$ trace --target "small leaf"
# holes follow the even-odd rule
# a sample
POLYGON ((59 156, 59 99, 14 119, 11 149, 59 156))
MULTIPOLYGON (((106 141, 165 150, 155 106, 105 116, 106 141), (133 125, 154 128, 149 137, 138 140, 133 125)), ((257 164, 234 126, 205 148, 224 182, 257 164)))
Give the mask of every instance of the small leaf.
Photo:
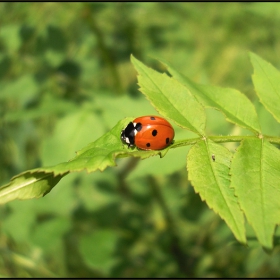
POLYGON ((125 157, 129 156, 138 157, 142 159, 157 155, 164 156, 171 147, 172 145, 161 151, 147 151, 139 150, 136 148, 132 149, 123 144, 120 138, 121 130, 126 126, 128 122, 132 120, 130 117, 121 121, 110 131, 83 149, 77 152, 77 156, 70 161, 61 163, 57 165, 49 167, 30 170, 20 174, 14 177, 9 184, 0 187, 0 204, 16 199, 28 199, 41 197, 49 192, 59 181, 62 177, 71 172, 87 170, 88 172, 92 172, 98 169, 102 171, 109 166, 115 166, 116 162, 115 161, 116 157, 125 157))
POLYGON ((163 63, 168 66, 168 70, 172 76, 187 87, 196 98, 206 107, 211 107, 216 109, 222 112, 226 116, 226 120, 242 127, 250 130, 256 133, 260 133, 261 130, 256 111, 253 105, 247 97, 243 94, 237 90, 229 88, 223 88, 214 86, 204 85, 197 84, 181 74, 164 61, 163 63))
POLYGON ((233 158, 231 168, 232 182, 231 186, 235 189, 235 192, 238 197, 241 208, 244 212, 248 221, 252 226, 256 233, 257 237, 262 245, 268 249, 272 249, 272 237, 274 233, 275 225, 280 223, 280 183, 280 151, 266 140, 260 139, 243 140, 233 158))
POLYGON ((138 80, 141 92, 150 100, 152 104, 162 115, 175 121, 178 125, 188 129, 200 135, 204 135, 204 133, 206 118, 205 113, 203 108, 192 95, 187 88, 174 79, 167 76, 165 73, 161 74, 150 68, 149 68, 132 56, 131 55, 131 60, 138 73, 139 73, 138 80))
POLYGON ((234 190, 230 188, 230 177, 229 172, 230 162, 232 155, 226 148, 211 141, 210 139, 206 141, 201 141, 194 145, 189 152, 187 158, 187 167, 189 174, 189 178, 195 190, 208 205, 211 208, 223 218, 238 240, 243 243, 246 243, 245 229, 244 226, 244 218, 239 206, 237 199, 234 194, 234 190))
POLYGON ((102 171, 109 166, 114 166, 116 165, 115 161, 116 157, 126 157, 128 156, 139 157, 143 159, 156 155, 161 155, 168 150, 171 146, 161 151, 147 151, 139 150, 136 148, 132 149, 123 144, 120 138, 120 134, 122 129, 133 119, 127 118, 118 123, 114 128, 95 141, 90 144, 81 150, 77 152, 77 156, 73 159, 67 162, 65 162, 49 168, 39 169, 47 172, 53 172, 56 174, 62 174, 69 171, 71 172, 78 171, 86 170, 88 172, 92 172, 98 170, 102 171))
POLYGON ((40 172, 36 170, 27 171, 16 176, 16 177, 12 178, 11 182, 1 187, 0 188, 0 204, 8 202, 17 199, 25 199, 38 198, 43 196, 49 192, 60 180, 65 174, 56 176, 52 173, 46 173, 42 171, 40 172))
POLYGON ((255 89, 256 92, 261 102, 265 107, 274 117, 280 123, 280 105, 279 107, 280 101, 280 72, 274 67, 272 65, 253 53, 250 53, 250 57, 254 68, 254 73, 252 77, 255 89))

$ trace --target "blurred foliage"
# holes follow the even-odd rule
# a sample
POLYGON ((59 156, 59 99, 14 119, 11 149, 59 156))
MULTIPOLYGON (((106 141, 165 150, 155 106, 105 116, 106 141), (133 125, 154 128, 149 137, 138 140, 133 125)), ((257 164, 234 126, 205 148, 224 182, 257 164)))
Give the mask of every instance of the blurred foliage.
MULTIPOLYGON (((75 152, 102 135, 122 118, 156 113, 153 108, 138 91, 135 72, 129 60, 130 54, 159 70, 164 71, 164 67, 156 62, 153 57, 161 58, 172 63, 176 69, 197 82, 238 89, 250 98, 254 98, 251 77, 252 70, 246 51, 251 50, 280 68, 279 44, 280 12, 278 3, 55 3, 12 3, 0 3, 0 182, 2 186, 14 175, 27 169, 55 164, 74 157, 75 152)), ((153 158, 142 161, 136 159, 118 160, 118 167, 91 174, 75 173, 65 177, 49 195, 38 200, 16 201, 1 207, 0 257, 0 276, 5 277, 239 277, 280 277, 278 245, 269 255, 258 245, 251 229, 247 229, 250 241, 248 247, 239 245, 223 221, 204 204, 189 185, 185 165, 187 148, 172 150, 163 159, 153 158)), ((210 121, 206 128, 214 134, 241 134, 240 130, 222 120, 219 113, 208 110, 210 121)), ((268 114, 261 113, 261 122, 267 132, 279 136, 276 125, 268 114)), ((188 134, 176 127, 176 139, 188 138, 188 134)), ((261 106, 257 102, 256 107, 262 112, 261 106)), ((278 230, 275 238, 280 238, 278 230)))

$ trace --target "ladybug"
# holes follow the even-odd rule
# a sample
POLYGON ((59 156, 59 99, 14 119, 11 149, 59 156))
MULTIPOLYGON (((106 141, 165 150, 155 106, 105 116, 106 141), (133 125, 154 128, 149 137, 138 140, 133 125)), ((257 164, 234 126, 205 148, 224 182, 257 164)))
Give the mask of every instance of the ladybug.
POLYGON ((165 148, 170 145, 174 137, 174 129, 168 121, 163 118, 156 116, 143 116, 135 119, 127 125, 125 129, 121 133, 121 140, 130 147, 136 146, 138 148, 144 150, 160 150, 165 148))

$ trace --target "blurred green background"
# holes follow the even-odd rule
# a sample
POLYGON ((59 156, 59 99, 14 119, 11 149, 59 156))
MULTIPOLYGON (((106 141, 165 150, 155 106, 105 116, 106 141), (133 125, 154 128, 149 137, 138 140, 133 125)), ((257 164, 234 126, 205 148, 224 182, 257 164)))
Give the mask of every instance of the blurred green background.
MULTIPOLYGON (((138 90, 136 73, 130 62, 131 54, 159 72, 165 69, 155 58, 162 58, 168 61, 179 71, 199 83, 235 88, 246 94, 256 106, 264 132, 278 137, 279 126, 256 100, 251 79, 252 70, 247 51, 253 51, 280 69, 280 3, 0 3, 0 185, 7 183, 11 177, 28 169, 57 164, 75 157, 75 152, 102 135, 123 118, 157 113, 138 90)), ((256 241, 252 231, 248 225, 249 247, 240 245, 222 220, 202 202, 189 183, 185 166, 188 147, 172 150, 162 159, 156 157, 141 161, 134 159, 117 160, 118 167, 90 174, 85 172, 69 174, 45 197, 37 200, 15 201, 1 206, 0 249, 0 277, 253 277, 280 277, 280 250, 278 245, 270 254, 265 253, 256 241)), ((248 133, 225 122, 221 113, 207 109, 208 118, 207 129, 208 134, 233 134, 248 133)), ((190 133, 175 126, 177 140, 192 137, 190 133)))

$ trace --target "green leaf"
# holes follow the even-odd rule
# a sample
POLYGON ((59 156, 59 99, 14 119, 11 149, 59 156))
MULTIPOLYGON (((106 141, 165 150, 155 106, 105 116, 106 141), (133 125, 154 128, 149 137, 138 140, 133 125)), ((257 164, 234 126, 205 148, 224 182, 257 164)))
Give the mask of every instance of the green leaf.
POLYGON ((77 152, 77 156, 70 161, 61 163, 57 165, 49 167, 30 170, 20 174, 12 178, 11 182, 4 186, 0 187, 0 204, 16 199, 25 199, 38 198, 46 194, 58 183, 61 178, 70 172, 86 170, 88 172, 92 172, 98 169, 102 171, 109 166, 116 166, 115 157, 125 157, 129 156, 138 157, 142 159, 157 155, 164 156, 171 147, 172 145, 161 151, 147 151, 139 150, 136 148, 132 149, 123 144, 120 138, 121 131, 132 119, 128 118, 121 121, 110 131, 83 149, 77 152))
POLYGON ((167 63, 163 62, 168 68, 168 70, 173 77, 186 86, 197 99, 206 107, 211 107, 216 109, 222 112, 225 116, 227 121, 231 122, 244 128, 246 128, 256 133, 260 133, 261 130, 257 115, 255 108, 248 98, 243 94, 237 90, 229 88, 224 88, 213 86, 205 85, 201 85, 194 82, 189 79, 178 72, 167 63))
POLYGON ((171 146, 162 151, 147 151, 139 150, 136 148, 132 149, 127 147, 127 145, 123 144, 120 138, 120 134, 122 129, 127 125, 129 121, 132 121, 132 118, 126 118, 118 123, 114 128, 95 141, 90 144, 81 150, 77 152, 77 156, 70 161, 62 163, 50 168, 40 169, 48 172, 53 172, 56 174, 62 174, 68 171, 72 172, 85 170, 88 172, 92 172, 98 170, 102 171, 109 166, 114 166, 116 165, 115 161, 116 157, 125 157, 130 156, 139 157, 143 159, 156 155, 161 155, 165 152, 168 151, 171 146))
POLYGON ((138 80, 141 92, 150 100, 152 104, 162 115, 175 121, 178 125, 188 129, 200 135, 204 135, 204 133, 206 118, 205 113, 203 108, 192 95, 187 88, 174 79, 167 76, 165 73, 161 74, 150 68, 149 68, 131 55, 131 60, 138 73, 139 73, 138 80))
POLYGON ((38 198, 43 196, 49 192, 52 188, 54 186, 59 182, 63 175, 59 175, 55 176, 54 174, 36 170, 32 170, 20 174, 12 178, 11 182, 5 185, 0 187, 0 204, 5 203, 12 200, 19 199, 25 199, 38 198))
POLYGON ((187 158, 187 167, 190 180, 195 190, 208 205, 211 208, 221 216, 225 221, 232 231, 237 239, 242 243, 246 242, 244 223, 244 218, 239 206, 237 199, 234 194, 234 190, 230 188, 230 178, 229 171, 232 154, 224 147, 215 143, 210 140, 201 141, 194 145, 189 152, 187 158))
POLYGON ((261 244, 266 248, 271 249, 273 244, 272 241, 275 225, 280 223, 280 165, 280 151, 266 140, 262 139, 252 139, 248 140, 243 140, 233 158, 231 169, 232 181, 231 185, 235 190, 235 192, 238 197, 241 208, 244 212, 248 221, 252 226, 261 244))
POLYGON ((250 52, 251 61, 254 68, 254 73, 252 77, 255 89, 256 92, 261 102, 265 107, 274 117, 280 123, 280 105, 279 107, 280 101, 280 72, 273 66, 255 54, 250 52))

